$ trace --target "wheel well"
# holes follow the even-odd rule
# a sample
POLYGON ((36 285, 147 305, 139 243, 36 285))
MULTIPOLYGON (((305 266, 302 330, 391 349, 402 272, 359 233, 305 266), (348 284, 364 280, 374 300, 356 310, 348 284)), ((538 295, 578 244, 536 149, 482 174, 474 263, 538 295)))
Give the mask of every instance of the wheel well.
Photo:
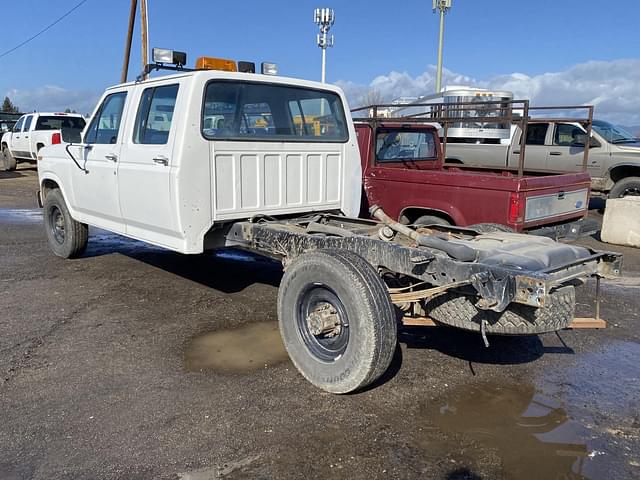
POLYGON ((42 183, 42 199, 46 198, 47 194, 51 191, 55 189, 59 189, 59 185, 54 181, 49 179, 45 179, 42 183))
POLYGON ((8 144, 6 142, 2 142, 2 143, 1 147, 4 148, 8 148, 8 144))
POLYGON ((609 173, 609 176, 614 183, 624 178, 634 176, 640 176, 640 166, 623 165, 625 166, 620 166, 612 168, 609 173))
POLYGON ((37 148, 38 152, 43 146, 44 148, 44 144, 42 143, 37 143, 37 148))
POLYGON ((401 212, 400 218, 402 222, 405 218, 408 223, 412 223, 418 218, 424 215, 430 215, 435 216, 441 218, 445 220, 452 225, 455 225, 456 223, 449 215, 444 212, 438 210, 423 208, 408 208, 401 212))

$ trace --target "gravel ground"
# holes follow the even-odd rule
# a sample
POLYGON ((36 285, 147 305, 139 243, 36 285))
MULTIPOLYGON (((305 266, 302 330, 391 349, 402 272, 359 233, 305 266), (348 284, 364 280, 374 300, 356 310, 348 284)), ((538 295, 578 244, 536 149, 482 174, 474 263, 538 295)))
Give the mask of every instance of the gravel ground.
MULTIPOLYGON (((390 370, 374 387, 360 393, 340 397, 320 392, 304 380, 286 358, 276 333, 276 294, 281 275, 279 264, 236 252, 185 257, 94 229, 85 257, 67 262, 53 256, 46 246, 41 215, 35 204, 37 177, 35 169, 23 166, 16 172, 0 174, 0 479, 103 478, 113 479, 314 478, 360 479, 391 478, 483 479, 569 478, 610 479, 640 478, 640 328, 637 323, 640 289, 640 251, 606 245, 591 237, 580 243, 625 253, 625 277, 603 284, 602 316, 610 322, 607 330, 578 330, 525 338, 494 338, 486 350, 479 336, 450 329, 404 329, 390 370)), ((578 316, 590 316, 595 287, 591 282, 578 290, 578 316)), ((590 215, 600 219, 597 200, 590 215)))

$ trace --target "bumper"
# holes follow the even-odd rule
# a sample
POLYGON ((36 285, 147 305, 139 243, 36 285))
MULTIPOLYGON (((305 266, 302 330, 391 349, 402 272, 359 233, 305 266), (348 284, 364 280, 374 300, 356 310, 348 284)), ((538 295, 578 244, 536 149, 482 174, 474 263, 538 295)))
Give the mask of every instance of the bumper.
POLYGON ((579 220, 552 226, 546 226, 526 231, 525 233, 541 236, 549 237, 555 240, 574 240, 581 237, 592 235, 600 230, 600 223, 594 219, 588 218, 584 218, 579 220))

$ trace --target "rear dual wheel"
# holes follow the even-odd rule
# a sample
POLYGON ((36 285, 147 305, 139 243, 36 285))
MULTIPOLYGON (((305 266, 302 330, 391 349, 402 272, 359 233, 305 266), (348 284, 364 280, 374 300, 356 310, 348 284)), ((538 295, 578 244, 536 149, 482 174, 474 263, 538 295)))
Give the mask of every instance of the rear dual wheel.
POLYGON ((288 353, 295 366, 306 379, 319 388, 332 393, 346 393, 363 388, 378 379, 390 365, 397 342, 397 327, 395 311, 384 283, 373 267, 361 257, 349 251, 341 250, 320 250, 301 255, 287 268, 279 289, 278 302, 278 315, 281 334, 288 353))

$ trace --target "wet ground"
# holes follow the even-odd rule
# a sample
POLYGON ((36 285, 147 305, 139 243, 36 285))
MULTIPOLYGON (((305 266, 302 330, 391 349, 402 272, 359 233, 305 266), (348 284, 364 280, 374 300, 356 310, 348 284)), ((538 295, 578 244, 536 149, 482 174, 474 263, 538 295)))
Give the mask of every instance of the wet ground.
MULTIPOLYGON (((608 329, 567 331, 536 337, 491 339, 491 348, 485 349, 479 336, 450 329, 404 329, 390 370, 374 387, 353 395, 335 396, 320 392, 305 381, 286 358, 277 333, 276 294, 281 272, 278 264, 235 251, 186 257, 93 229, 86 256, 74 261, 59 260, 48 251, 33 193, 37 187, 35 171, 23 168, 0 178, 0 479, 101 478, 134 479, 292 478, 575 479, 640 479, 640 318, 640 251, 586 240, 584 244, 625 253, 625 277, 603 285, 602 315, 610 321, 608 329)), ((589 284, 578 291, 578 316, 590 316, 595 285, 589 284)), ((599 217, 597 201, 590 215, 599 217)))

